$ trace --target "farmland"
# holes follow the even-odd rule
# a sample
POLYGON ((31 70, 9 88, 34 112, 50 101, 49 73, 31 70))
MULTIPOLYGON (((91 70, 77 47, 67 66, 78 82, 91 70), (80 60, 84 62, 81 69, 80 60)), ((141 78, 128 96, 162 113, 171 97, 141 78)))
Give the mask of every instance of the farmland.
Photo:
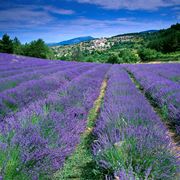
POLYGON ((160 179, 164 180, 169 179, 179 179, 180 131, 180 63, 146 64, 105 64, 71 61, 73 62, 49 60, 0 53, 0 179, 8 180, 15 179, 32 180, 43 179, 105 179, 109 180, 113 179, 122 180, 160 179))

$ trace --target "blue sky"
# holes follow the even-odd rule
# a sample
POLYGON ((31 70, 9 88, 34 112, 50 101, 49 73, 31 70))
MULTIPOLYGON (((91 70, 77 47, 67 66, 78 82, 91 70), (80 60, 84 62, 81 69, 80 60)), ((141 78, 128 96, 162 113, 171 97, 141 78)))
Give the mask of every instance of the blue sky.
POLYGON ((47 42, 56 42, 81 36, 106 37, 124 33, 144 31, 145 30, 166 28, 180 21, 180 0, 29 0, 0 0, 0 38, 4 33, 8 33, 13 39, 16 35, 23 43, 40 38, 44 39, 47 42))

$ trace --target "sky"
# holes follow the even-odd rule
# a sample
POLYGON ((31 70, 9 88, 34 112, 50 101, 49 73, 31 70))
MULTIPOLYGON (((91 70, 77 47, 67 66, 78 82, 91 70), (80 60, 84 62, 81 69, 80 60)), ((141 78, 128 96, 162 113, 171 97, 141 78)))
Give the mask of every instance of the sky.
POLYGON ((0 0, 0 39, 6 32, 11 38, 18 37, 22 43, 28 42, 42 38, 46 43, 54 42, 58 42, 69 39, 82 36, 105 37, 126 33, 134 32, 138 32, 146 30, 153 30, 167 28, 180 21, 180 0, 0 0))

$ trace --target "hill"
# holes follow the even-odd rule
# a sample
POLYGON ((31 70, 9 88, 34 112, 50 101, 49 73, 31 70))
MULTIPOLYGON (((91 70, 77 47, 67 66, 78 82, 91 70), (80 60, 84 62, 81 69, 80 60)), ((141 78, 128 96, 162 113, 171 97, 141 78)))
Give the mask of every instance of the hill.
POLYGON ((82 42, 65 46, 57 46, 51 47, 55 55, 56 59, 94 62, 109 63, 132 63, 148 61, 165 61, 180 60, 180 31, 179 24, 176 24, 167 29, 159 30, 150 30, 136 33, 122 34, 118 35, 108 38, 100 38, 91 40, 86 42, 82 42))
POLYGON ((47 45, 51 47, 52 46, 59 46, 70 45, 77 44, 81 42, 89 41, 94 39, 96 39, 90 36, 85 36, 83 37, 79 37, 64 41, 56 43, 48 43, 47 45))

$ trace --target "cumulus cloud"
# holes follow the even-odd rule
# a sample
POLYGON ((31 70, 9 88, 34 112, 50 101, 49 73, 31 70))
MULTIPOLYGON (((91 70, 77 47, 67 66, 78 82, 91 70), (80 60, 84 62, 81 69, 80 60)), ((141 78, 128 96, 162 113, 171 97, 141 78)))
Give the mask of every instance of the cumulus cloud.
POLYGON ((102 7, 102 8, 109 9, 120 9, 137 10, 155 10, 162 7, 167 7, 177 5, 179 4, 179 0, 147 0, 149 1, 143 0, 74 0, 72 1, 76 1, 80 3, 86 3, 98 5, 102 7))

